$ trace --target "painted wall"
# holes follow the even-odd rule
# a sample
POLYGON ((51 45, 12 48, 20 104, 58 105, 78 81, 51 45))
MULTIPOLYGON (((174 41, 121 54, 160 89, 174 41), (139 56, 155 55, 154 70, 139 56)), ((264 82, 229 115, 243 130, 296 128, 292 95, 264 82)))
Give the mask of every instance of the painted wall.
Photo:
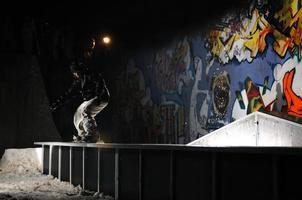
POLYGON ((298 119, 302 118, 302 89, 301 85, 302 77, 301 47, 302 31, 302 8, 299 0, 274 1, 260 0, 250 3, 249 8, 242 11, 232 11, 223 18, 217 21, 216 26, 204 34, 196 32, 187 36, 179 37, 165 47, 158 49, 146 49, 138 53, 128 60, 116 81, 116 97, 115 118, 117 128, 122 131, 122 139, 127 142, 187 143, 248 114, 255 111, 263 111, 288 115, 298 119))

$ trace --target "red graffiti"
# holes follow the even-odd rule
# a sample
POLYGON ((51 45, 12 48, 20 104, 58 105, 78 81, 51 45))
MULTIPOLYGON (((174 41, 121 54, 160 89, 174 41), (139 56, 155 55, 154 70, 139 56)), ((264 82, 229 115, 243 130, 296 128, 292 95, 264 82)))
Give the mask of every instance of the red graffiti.
POLYGON ((292 89, 292 85, 295 72, 295 68, 290 71, 291 72, 286 72, 283 79, 284 94, 287 102, 287 113, 290 115, 297 117, 302 118, 302 98, 297 95, 296 95, 292 89))

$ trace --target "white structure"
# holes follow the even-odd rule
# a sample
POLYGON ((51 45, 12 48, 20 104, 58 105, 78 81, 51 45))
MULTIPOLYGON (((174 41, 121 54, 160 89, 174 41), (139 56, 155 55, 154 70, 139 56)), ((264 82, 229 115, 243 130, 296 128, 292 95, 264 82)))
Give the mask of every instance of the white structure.
POLYGON ((294 122, 283 119, 263 113, 259 112, 254 112, 245 117, 235 121, 219 129, 214 131, 209 134, 198 139, 188 144, 188 146, 222 147, 233 146, 278 146, 293 147, 302 146, 302 125, 294 122))

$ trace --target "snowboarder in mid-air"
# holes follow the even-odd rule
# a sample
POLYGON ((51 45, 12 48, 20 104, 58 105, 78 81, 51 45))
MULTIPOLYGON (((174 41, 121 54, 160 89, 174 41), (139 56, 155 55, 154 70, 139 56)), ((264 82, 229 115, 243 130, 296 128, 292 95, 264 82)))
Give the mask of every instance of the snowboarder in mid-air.
POLYGON ((78 107, 74 115, 74 121, 73 121, 78 133, 75 135, 73 137, 74 142, 100 142, 100 132, 96 123, 95 116, 105 108, 108 104, 110 95, 105 82, 101 74, 94 71, 89 70, 85 64, 80 62, 74 62, 70 65, 70 69, 73 76, 73 82, 71 86, 65 94, 58 98, 56 102, 52 104, 50 108, 53 111, 64 104, 68 101, 76 97, 82 97, 84 102, 78 107))

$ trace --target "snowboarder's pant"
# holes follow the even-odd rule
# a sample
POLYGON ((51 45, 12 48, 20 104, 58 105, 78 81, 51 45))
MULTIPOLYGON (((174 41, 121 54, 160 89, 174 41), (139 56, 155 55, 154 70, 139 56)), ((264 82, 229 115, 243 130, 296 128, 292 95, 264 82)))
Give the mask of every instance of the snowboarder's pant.
POLYGON ((107 106, 108 102, 108 100, 101 100, 101 98, 97 96, 87 101, 84 101, 77 109, 77 110, 74 115, 74 124, 77 130, 79 136, 83 139, 86 137, 96 137, 98 136, 97 125, 95 118, 96 115, 100 112, 107 106))

